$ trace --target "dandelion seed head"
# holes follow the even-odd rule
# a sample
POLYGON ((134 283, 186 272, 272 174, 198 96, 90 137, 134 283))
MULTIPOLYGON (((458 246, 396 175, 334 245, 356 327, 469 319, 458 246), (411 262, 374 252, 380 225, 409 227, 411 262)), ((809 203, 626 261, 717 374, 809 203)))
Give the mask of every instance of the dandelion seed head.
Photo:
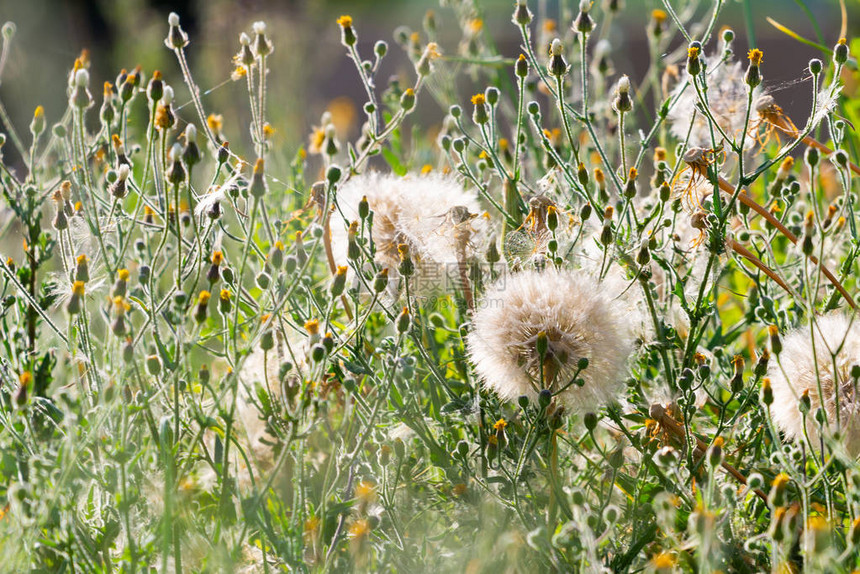
POLYGON ((594 280, 584 273, 551 269, 543 272, 527 271, 512 275, 490 287, 481 301, 468 338, 468 352, 476 372, 485 386, 506 400, 514 400, 523 394, 534 398, 543 387, 558 392, 558 398, 569 412, 582 413, 591 411, 623 394, 622 378, 626 360, 632 349, 632 338, 624 325, 625 319, 616 309, 611 300, 594 280), (538 336, 545 333, 547 347, 542 361, 537 346, 538 336), (580 359, 588 359, 588 367, 577 375, 580 359), (572 381, 575 376, 584 380, 582 388, 572 381), (540 381, 542 363, 544 379, 540 381))
POLYGON ((257 21, 253 23, 252 28, 255 34, 261 35, 266 33, 267 27, 266 23, 263 21, 257 21))
POLYGON ((839 421, 847 450, 853 455, 860 453, 860 403, 851 375, 852 366, 860 364, 860 323, 836 312, 816 319, 812 329, 807 325, 790 332, 782 339, 783 349, 778 361, 771 360, 769 374, 774 401, 771 407, 772 416, 779 427, 790 440, 802 440, 804 431, 803 416, 798 408, 799 398, 807 392, 811 405, 810 411, 806 418, 806 428, 813 446, 818 442, 818 426, 815 421, 815 411, 822 406, 827 416, 828 433, 837 428, 837 401, 839 414, 839 421))
POLYGON ((416 268, 414 276, 429 279, 435 274, 436 282, 421 279, 421 287, 436 288, 439 281, 444 281, 445 270, 455 268, 459 261, 471 259, 478 254, 485 235, 485 220, 474 216, 482 211, 474 193, 466 190, 453 176, 443 174, 409 175, 402 177, 391 174, 387 175, 373 172, 353 177, 338 191, 337 200, 339 208, 332 222, 332 244, 337 264, 344 265, 346 260, 349 224, 359 220, 359 204, 365 197, 373 216, 372 238, 376 248, 376 262, 394 276, 401 261, 398 245, 406 244, 416 268))
POLYGON ((563 46, 560 39, 556 38, 552 41, 550 48, 550 56, 560 56, 563 50, 563 46))
MULTIPOLYGON (((714 62, 713 67, 708 68, 707 79, 709 108, 715 120, 728 136, 735 139, 744 138, 744 147, 748 148, 754 145, 756 139, 749 134, 743 135, 746 118, 749 88, 744 81, 745 72, 740 61, 726 61, 721 63, 719 57, 709 57, 710 61, 714 62)), ((699 98, 692 84, 692 78, 685 73, 682 80, 672 92, 672 98, 677 97, 677 102, 667 115, 673 134, 682 142, 690 131, 689 146, 708 148, 714 147, 708 118, 698 108, 699 98), (691 117, 693 124, 690 130, 691 117)), ((763 89, 759 86, 752 91, 754 100, 764 95, 763 89)), ((717 146, 721 143, 722 137, 718 130, 714 129, 717 146)), ((692 46, 689 50, 695 50, 698 56, 698 48, 692 46)))
POLYGON ((180 22, 180 18, 178 14, 174 12, 171 12, 168 17, 168 21, 169 25, 173 27, 178 26, 180 22))
POLYGON ((244 32, 240 33, 239 38, 240 45, 245 46, 249 46, 250 44, 250 38, 247 33, 244 32))

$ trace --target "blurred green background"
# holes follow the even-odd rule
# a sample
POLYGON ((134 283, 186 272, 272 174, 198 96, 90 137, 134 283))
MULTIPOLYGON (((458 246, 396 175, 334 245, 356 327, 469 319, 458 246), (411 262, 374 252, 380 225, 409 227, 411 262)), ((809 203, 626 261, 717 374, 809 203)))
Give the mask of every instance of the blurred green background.
MULTIPOLYGON (((247 94, 243 82, 230 82, 231 56, 238 50, 238 33, 249 30, 255 20, 266 20, 276 49, 270 61, 269 120, 277 130, 275 143, 290 156, 334 99, 340 113, 337 119, 355 138, 360 123, 356 109, 347 104, 351 101, 361 105, 363 92, 352 63, 345 57, 335 19, 342 13, 352 14, 359 36, 359 50, 369 56, 375 40, 386 39, 391 47, 380 77, 382 83, 393 74, 412 79, 412 69, 402 50, 393 42, 393 32, 400 24, 419 31, 426 11, 433 10, 437 14, 440 43, 445 53, 454 53, 461 38, 450 4, 460 4, 466 0, 187 0, 183 1, 131 0, 0 0, 0 19, 15 21, 18 31, 0 87, 0 95, 19 131, 25 131, 36 105, 44 105, 50 123, 60 118, 65 106, 65 84, 68 71, 82 48, 89 49, 92 62, 92 91, 98 103, 103 80, 113 81, 120 69, 142 65, 148 79, 153 69, 160 69, 176 89, 179 106, 189 101, 175 58, 163 45, 169 11, 176 11, 191 39, 188 52, 195 78, 203 90, 221 85, 203 98, 208 112, 223 113, 226 136, 233 142, 247 140, 247 94)), ((813 40, 818 34, 802 7, 806 5, 819 24, 825 45, 832 46, 838 38, 841 19, 837 0, 749 0, 758 44, 765 52, 764 75, 772 87, 802 77, 808 58, 822 55, 779 32, 765 20, 768 15, 813 40)), ((652 9, 662 6, 660 0, 627 0, 610 36, 616 72, 629 74, 634 82, 644 74, 648 64, 645 28, 652 9)), ((491 33, 504 56, 518 55, 519 35, 510 21, 514 0, 481 0, 485 32, 491 33)), ((747 49, 742 3, 728 0, 720 24, 733 26, 738 35, 736 52, 747 49)), ((785 89, 780 101, 788 111, 805 108, 809 99, 808 88, 785 89)), ((428 97, 419 102, 419 112, 433 124, 444 117, 441 108, 428 97)), ((856 31, 860 0, 847 0, 849 37, 856 31)), ((558 1, 535 0, 533 8, 541 1, 550 13, 558 12, 558 1)), ((190 105, 179 114, 194 121, 190 105)), ((464 103, 471 88, 465 84, 460 94, 464 103)), ((712 2, 703 0, 699 13, 706 13, 712 2)), ((594 11, 599 23, 602 12, 594 11)), ((673 0, 673 5, 688 4, 673 0)))

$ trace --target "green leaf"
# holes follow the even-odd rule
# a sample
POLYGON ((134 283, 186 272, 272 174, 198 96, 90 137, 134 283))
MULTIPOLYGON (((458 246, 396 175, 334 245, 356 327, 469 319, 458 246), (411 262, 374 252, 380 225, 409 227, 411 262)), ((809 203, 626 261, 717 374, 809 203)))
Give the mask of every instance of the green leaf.
POLYGON ((399 160, 395 154, 390 150, 386 148, 382 148, 382 153, 384 158, 391 168, 394 173, 400 176, 402 176, 406 174, 408 170, 399 160))
POLYGON ((832 50, 822 45, 807 39, 801 36, 797 33, 767 16, 767 21, 773 26, 782 32, 800 42, 804 44, 818 49, 825 53, 828 57, 832 55, 832 50))

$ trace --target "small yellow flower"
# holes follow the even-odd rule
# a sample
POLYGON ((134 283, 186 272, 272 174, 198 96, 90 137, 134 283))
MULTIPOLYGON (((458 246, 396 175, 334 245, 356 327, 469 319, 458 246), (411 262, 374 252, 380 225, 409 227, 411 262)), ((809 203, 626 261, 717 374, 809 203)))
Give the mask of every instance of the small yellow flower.
POLYGON ((748 52, 748 58, 753 66, 760 66, 763 56, 763 52, 758 49, 753 49, 748 52))
POLYGON ((655 569, 665 569, 672 568, 676 565, 677 561, 672 555, 667 552, 661 552, 652 557, 652 564, 655 569))
POLYGON ((351 16, 347 15, 342 15, 336 20, 337 24, 344 28, 348 28, 352 26, 353 22, 351 16))
POLYGON ((504 431, 508 423, 507 422, 504 418, 499 418, 501 419, 497 420, 493 427, 495 431, 504 431))
POLYGON ((471 99, 472 104, 476 106, 481 106, 485 105, 486 101, 484 94, 475 94, 471 99))
POLYGON ((19 374, 19 382, 21 386, 25 386, 29 385, 32 381, 33 377, 31 371, 26 371, 19 374))
MULTIPOLYGON (((778 488, 784 485, 789 482, 790 478, 786 473, 780 473, 773 479, 773 487, 778 488)), ((770 380, 766 378, 762 380, 763 384, 766 380, 769 387, 770 383, 770 380)))
POLYGON ((376 487, 371 481, 363 480, 357 484, 355 491, 355 497, 364 502, 372 501, 375 497, 376 493, 376 487))
POLYGON ((231 293, 228 289, 224 288, 226 289, 221 289, 220 294, 220 299, 223 301, 229 301, 231 297, 231 293))
POLYGON ((85 293, 85 283, 82 281, 74 281, 72 291, 74 295, 79 296, 83 296, 85 293))
POLYGON ((222 251, 218 250, 217 250, 213 252, 211 259, 212 264, 216 265, 220 265, 223 261, 223 255, 222 251))
POLYGON ((211 293, 210 292, 206 290, 202 290, 199 295, 198 300, 200 304, 204 305, 208 303, 210 299, 211 295, 211 293))
POLYGON ((659 9, 652 10, 652 18, 656 23, 661 24, 666 21, 668 17, 667 13, 663 10, 659 9))
POLYGON ((368 521, 363 519, 355 521, 350 527, 349 530, 349 537, 353 539, 362 539, 366 537, 370 531, 370 525, 368 521))
POLYGON ((220 133, 222 129, 223 125, 223 116, 220 114, 210 114, 207 118, 207 124, 211 131, 216 133, 220 133))
POLYGON ((687 49, 689 59, 694 60, 699 58, 700 50, 700 48, 696 46, 692 46, 687 49))
POLYGON ((311 320, 307 321, 304 325, 305 330, 307 331, 309 335, 315 335, 319 334, 319 322, 316 318, 311 320))
POLYGON ((119 269, 117 273, 118 275, 118 279, 122 281, 128 281, 130 276, 130 273, 128 269, 122 268, 124 269, 119 269))

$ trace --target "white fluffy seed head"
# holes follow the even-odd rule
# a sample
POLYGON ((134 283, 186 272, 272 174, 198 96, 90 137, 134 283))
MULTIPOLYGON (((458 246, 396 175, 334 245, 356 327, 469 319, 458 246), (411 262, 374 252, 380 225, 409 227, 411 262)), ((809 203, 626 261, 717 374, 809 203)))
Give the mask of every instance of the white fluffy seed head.
POLYGON ((832 434, 838 427, 843 437, 846 449, 853 455, 860 454, 860 400, 851 377, 852 366, 860 364, 860 322, 838 313, 816 318, 811 330, 808 324, 785 335, 779 361, 771 359, 769 373, 774 400, 770 410, 776 423, 790 440, 803 440, 803 416, 798 407, 803 393, 808 393, 811 407, 806 419, 806 429, 814 447, 818 444, 819 432, 814 413, 822 406, 828 419, 824 435, 832 434))
POLYGON ((168 17, 168 22, 171 27, 175 27, 179 25, 180 21, 179 15, 175 12, 171 12, 168 17))
POLYGON ((89 72, 84 68, 80 68, 75 74, 74 82, 77 87, 82 88, 86 88, 89 83, 89 72))
POLYGON ((162 99, 161 100, 163 104, 167 105, 173 103, 175 95, 172 87, 168 86, 164 86, 163 91, 162 99))
POLYGON ((119 180, 123 181, 127 180, 130 170, 128 164, 121 164, 118 170, 118 176, 119 180))
POLYGON ((244 46, 248 46, 250 43, 250 37, 244 32, 242 32, 239 37, 239 39, 240 45, 244 46))
POLYGON ((189 123, 186 128, 185 132, 185 136, 186 142, 192 142, 196 140, 197 136, 197 128, 193 123, 189 123))
POLYGON ((590 10, 592 5, 591 0, 581 0, 579 6, 579 8, 580 12, 584 13, 588 13, 590 10))
POLYGON ((255 34, 261 35, 266 33, 266 23, 263 21, 254 22, 252 28, 255 34))
POLYGON ((170 154, 170 159, 174 161, 181 157, 182 153, 182 146, 178 143, 174 143, 171 149, 170 154))
POLYGON ((623 75, 618 79, 617 89, 619 93, 628 93, 630 89, 630 83, 628 75, 623 75))
MULTIPOLYGON (((480 216, 481 208, 474 192, 464 189, 463 185, 452 176, 437 174, 400 176, 372 172, 353 177, 338 190, 338 210, 331 222, 333 251, 338 264, 345 266, 348 241, 347 228, 351 222, 359 220, 358 205, 365 196, 373 215, 372 238, 376 247, 376 263, 389 269, 390 277, 395 278, 400 263, 399 244, 407 245, 416 270, 409 287, 425 293, 452 286, 447 282, 451 273, 457 274, 460 260, 471 261, 481 252, 486 230, 485 219, 480 216)), ((388 284, 397 285, 396 278, 388 284)))
POLYGON ((556 38, 551 42, 550 53, 553 56, 560 56, 563 50, 563 46, 560 39, 556 38))
MULTIPOLYGON (((706 60, 714 65, 708 68, 707 82, 708 88, 708 102, 713 116, 719 125, 728 136, 739 141, 743 140, 745 148, 750 149, 755 143, 755 138, 749 133, 744 139, 743 134, 746 117, 749 86, 744 81, 745 69, 741 62, 728 60, 722 63, 719 57, 711 57, 706 60)), ((699 102, 697 92, 689 85, 681 92, 690 76, 686 74, 672 92, 672 96, 677 98, 677 102, 669 112, 668 119, 673 134, 683 141, 689 132, 689 146, 708 148, 713 147, 709 119, 696 108, 699 102), (691 118, 694 118, 692 129, 690 129, 691 118)), ((754 101, 765 93, 759 85, 753 92, 754 101)), ((715 129, 716 137, 720 140, 721 134, 715 129)))
POLYGON ((484 385, 506 400, 516 400, 521 394, 534 398, 543 387, 558 393, 557 398, 568 412, 578 414, 591 412, 622 395, 624 387, 622 379, 633 342, 623 315, 599 283, 583 272, 558 271, 553 268, 545 271, 524 271, 501 280, 489 288, 479 303, 468 338, 468 352, 474 368, 484 385), (543 381, 541 381, 541 358, 536 346, 540 333, 546 335, 547 349, 543 359, 543 381), (577 374, 579 360, 588 359, 588 367, 577 374), (584 385, 570 384, 574 378, 582 378, 584 385))

